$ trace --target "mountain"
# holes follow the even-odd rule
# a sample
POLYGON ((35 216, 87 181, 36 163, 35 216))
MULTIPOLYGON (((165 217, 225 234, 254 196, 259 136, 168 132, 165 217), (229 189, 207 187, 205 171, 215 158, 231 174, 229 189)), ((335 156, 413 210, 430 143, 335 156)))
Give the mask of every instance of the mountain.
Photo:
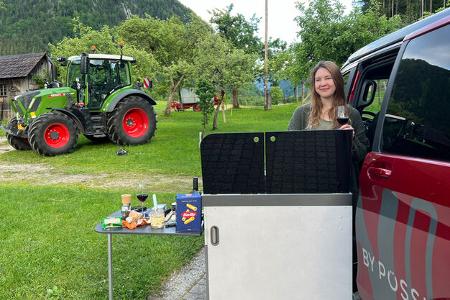
POLYGON ((48 43, 54 43, 65 37, 73 37, 73 18, 78 17, 81 22, 95 29, 100 29, 103 25, 114 26, 133 15, 144 17, 148 15, 162 19, 167 19, 174 15, 179 16, 182 20, 187 21, 191 11, 176 0, 58 0, 0 0, 0 55, 47 51, 48 43))

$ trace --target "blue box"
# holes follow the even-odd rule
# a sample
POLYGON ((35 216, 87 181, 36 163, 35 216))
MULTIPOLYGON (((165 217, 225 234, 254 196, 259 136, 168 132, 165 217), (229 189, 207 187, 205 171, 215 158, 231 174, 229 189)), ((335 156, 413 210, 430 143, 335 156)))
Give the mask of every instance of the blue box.
POLYGON ((176 232, 202 233, 202 200, 201 195, 197 192, 190 194, 176 194, 176 232))

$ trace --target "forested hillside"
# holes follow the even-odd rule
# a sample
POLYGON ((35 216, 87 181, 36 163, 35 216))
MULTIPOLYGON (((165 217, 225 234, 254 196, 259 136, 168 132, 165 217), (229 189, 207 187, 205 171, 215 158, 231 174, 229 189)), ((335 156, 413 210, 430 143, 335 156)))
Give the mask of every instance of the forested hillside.
POLYGON ((82 23, 97 29, 105 25, 116 25, 133 15, 142 16, 149 15, 161 19, 167 19, 175 14, 185 21, 189 18, 190 10, 176 0, 75 0, 0 0, 0 55, 45 51, 50 43, 54 43, 65 37, 73 37, 73 24, 75 16, 82 23))
POLYGON ((412 0, 357 0, 356 3, 363 8, 363 11, 366 11, 369 7, 374 5, 375 3, 379 5, 380 12, 381 12, 387 17, 391 17, 395 15, 400 15, 405 23, 408 24, 417 21, 417 20, 433 13, 434 13, 441 8, 449 7, 450 1, 448 0, 424 0, 420 1, 412 0))

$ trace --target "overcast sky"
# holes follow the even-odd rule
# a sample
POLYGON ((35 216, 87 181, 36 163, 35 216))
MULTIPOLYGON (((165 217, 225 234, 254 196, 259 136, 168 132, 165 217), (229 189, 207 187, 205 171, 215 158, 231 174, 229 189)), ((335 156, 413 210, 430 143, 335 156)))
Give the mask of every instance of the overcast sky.
MULTIPOLYGON (((298 28, 294 18, 298 15, 298 11, 296 7, 297 0, 268 0, 269 10, 269 36, 273 38, 279 38, 289 43, 291 43, 297 39, 298 28)), ((214 8, 225 9, 231 2, 234 6, 233 10, 234 14, 239 13, 243 14, 248 19, 254 14, 258 17, 264 17, 265 4, 265 0, 178 0, 184 5, 191 9, 205 21, 209 21, 210 17, 209 11, 213 10, 214 8)), ((264 19, 261 19, 258 35, 263 39, 264 33, 264 19)), ((342 3, 346 6, 347 12, 351 7, 351 0, 343 0, 342 3)))

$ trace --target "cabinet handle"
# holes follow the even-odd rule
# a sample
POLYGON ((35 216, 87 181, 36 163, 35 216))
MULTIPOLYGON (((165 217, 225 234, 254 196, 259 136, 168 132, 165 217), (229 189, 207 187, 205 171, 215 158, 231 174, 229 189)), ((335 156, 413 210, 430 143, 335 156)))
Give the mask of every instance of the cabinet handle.
POLYGON ((219 228, 216 226, 212 226, 210 230, 210 235, 211 245, 216 246, 219 244, 219 228))

